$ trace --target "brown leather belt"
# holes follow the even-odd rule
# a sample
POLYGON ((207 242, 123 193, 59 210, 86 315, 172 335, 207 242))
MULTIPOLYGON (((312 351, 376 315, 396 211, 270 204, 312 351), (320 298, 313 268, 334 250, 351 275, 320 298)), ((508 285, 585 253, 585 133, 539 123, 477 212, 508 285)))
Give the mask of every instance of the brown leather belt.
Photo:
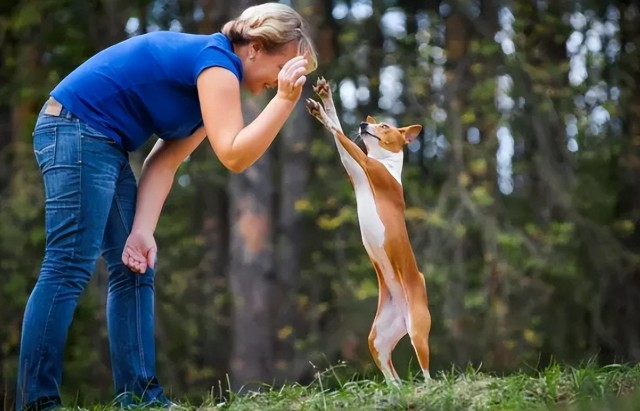
POLYGON ((44 113, 48 115, 56 116, 60 116, 63 108, 62 104, 56 100, 52 97, 50 97, 47 101, 45 111, 44 113))

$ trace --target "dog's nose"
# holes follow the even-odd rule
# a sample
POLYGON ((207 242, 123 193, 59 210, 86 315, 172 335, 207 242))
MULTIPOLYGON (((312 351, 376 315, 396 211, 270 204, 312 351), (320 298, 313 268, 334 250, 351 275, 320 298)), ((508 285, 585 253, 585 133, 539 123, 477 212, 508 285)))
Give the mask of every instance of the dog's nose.
POLYGON ((365 131, 368 125, 369 124, 365 122, 361 122, 360 125, 360 130, 361 132, 365 131))

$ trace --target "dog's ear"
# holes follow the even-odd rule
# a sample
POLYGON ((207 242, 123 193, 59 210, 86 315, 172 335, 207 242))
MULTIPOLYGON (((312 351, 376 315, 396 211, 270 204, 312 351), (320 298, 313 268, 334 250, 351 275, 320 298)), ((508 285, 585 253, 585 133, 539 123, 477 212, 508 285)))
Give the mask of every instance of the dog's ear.
POLYGON ((412 126, 403 127, 398 130, 404 135, 405 143, 406 144, 410 143, 416 139, 422 129, 422 125, 410 125, 412 126))
POLYGON ((368 115, 366 121, 367 123, 372 124, 377 124, 377 122, 373 117, 368 115))

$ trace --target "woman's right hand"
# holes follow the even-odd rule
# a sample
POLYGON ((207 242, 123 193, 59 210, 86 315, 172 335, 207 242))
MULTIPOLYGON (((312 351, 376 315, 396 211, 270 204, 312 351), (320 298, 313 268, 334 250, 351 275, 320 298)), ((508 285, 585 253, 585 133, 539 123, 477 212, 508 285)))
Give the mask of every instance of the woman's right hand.
POLYGON ((124 248, 122 256, 122 262, 132 271, 137 273, 144 274, 148 268, 153 269, 155 265, 157 252, 157 248, 155 240, 151 232, 146 232, 134 231, 129 235, 124 248))
POLYGON ((296 56, 284 64, 278 75, 278 89, 277 96, 293 102, 295 102, 300 98, 303 87, 306 81, 306 67, 308 63, 304 56, 296 56))

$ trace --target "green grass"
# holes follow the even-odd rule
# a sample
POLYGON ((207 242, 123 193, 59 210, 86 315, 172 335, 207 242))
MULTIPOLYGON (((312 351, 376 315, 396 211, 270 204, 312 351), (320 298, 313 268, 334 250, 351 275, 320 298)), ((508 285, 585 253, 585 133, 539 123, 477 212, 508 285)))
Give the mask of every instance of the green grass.
MULTIPOLYGON (((379 381, 341 379, 335 368, 316 375, 315 381, 309 385, 290 385, 278 388, 265 386, 262 391, 239 394, 226 392, 227 400, 223 402, 206 396, 200 404, 181 403, 185 410, 218 411, 261 411, 352 410, 485 410, 494 411, 501 410, 616 411, 640 410, 640 391, 635 391, 640 383, 640 366, 613 365, 602 367, 588 365, 576 368, 553 365, 539 372, 518 373, 506 376, 497 376, 471 369, 441 373, 427 383, 420 380, 406 381, 399 386, 392 386, 379 381)), ((108 405, 88 408, 75 407, 66 409, 70 410, 87 409, 91 411, 110 411, 116 409, 108 405)))

